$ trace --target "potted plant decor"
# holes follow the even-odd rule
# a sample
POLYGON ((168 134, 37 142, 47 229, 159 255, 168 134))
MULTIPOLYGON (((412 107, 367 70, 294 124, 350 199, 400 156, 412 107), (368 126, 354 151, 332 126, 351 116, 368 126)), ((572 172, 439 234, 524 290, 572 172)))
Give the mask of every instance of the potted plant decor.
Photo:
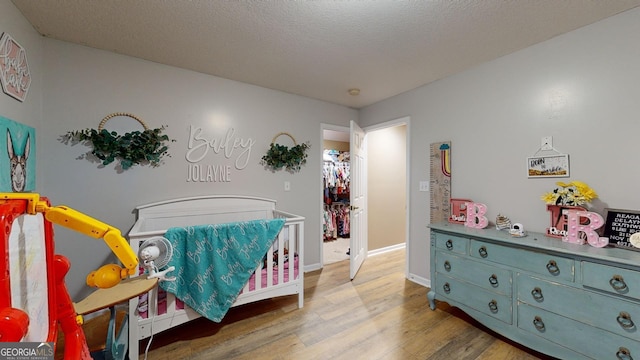
MULTIPOLYGON (((547 236, 551 237, 560 238, 566 235, 568 225, 566 221, 566 216, 563 215, 563 210, 569 210, 571 209, 583 211, 587 211, 585 206, 598 196, 596 192, 586 183, 579 181, 572 181, 568 183, 560 182, 556 183, 557 187, 553 190, 544 194, 541 198, 547 205, 547 209, 550 213, 550 226, 547 230, 547 236)), ((587 218, 582 220, 588 223, 587 218)))
POLYGON ((153 129, 149 129, 145 123, 133 114, 125 113, 113 113, 104 118, 100 123, 97 129, 88 129, 67 132, 63 137, 63 142, 83 142, 92 147, 90 153, 100 160, 103 166, 118 160, 123 171, 135 165, 141 165, 148 164, 153 167, 159 166, 162 162, 162 158, 169 155, 167 142, 175 142, 163 133, 165 126, 153 129), (144 130, 128 132, 121 135, 114 131, 109 131, 104 128, 105 123, 114 116, 125 116, 133 118, 143 126, 144 130))
POLYGON ((558 182, 556 183, 557 187, 553 191, 545 193, 541 198, 546 204, 564 206, 579 206, 584 205, 590 202, 594 199, 598 197, 597 193, 585 183, 580 181, 572 181, 568 183, 558 182))

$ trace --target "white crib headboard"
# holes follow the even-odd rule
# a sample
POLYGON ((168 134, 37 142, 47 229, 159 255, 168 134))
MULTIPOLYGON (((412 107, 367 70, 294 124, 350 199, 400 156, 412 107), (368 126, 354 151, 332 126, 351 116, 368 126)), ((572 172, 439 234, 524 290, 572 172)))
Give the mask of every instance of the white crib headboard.
POLYGON ((191 197, 168 200, 149 204, 136 207, 137 213, 137 219, 129 234, 130 238, 150 236, 164 233, 168 228, 178 226, 189 226, 205 224, 222 223, 234 221, 242 221, 273 218, 276 201, 271 199, 247 196, 231 195, 207 195, 205 196, 191 197))

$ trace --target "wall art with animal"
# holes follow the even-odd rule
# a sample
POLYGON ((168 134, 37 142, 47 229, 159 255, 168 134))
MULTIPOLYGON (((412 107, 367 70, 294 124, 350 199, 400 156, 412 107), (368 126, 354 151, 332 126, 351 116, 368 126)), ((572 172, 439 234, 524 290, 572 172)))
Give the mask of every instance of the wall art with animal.
POLYGON ((35 134, 35 129, 31 127, 0 116, 0 192, 30 192, 35 190, 36 161, 35 134))

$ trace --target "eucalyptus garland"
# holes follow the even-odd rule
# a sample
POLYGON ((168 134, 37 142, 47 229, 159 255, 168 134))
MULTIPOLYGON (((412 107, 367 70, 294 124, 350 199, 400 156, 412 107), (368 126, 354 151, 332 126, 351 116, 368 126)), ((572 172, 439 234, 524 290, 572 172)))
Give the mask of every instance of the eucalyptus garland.
MULTIPOLYGON (((301 166, 305 164, 308 156, 307 151, 310 147, 309 141, 301 144, 297 144, 291 148, 287 146, 275 143, 275 137, 267 153, 261 158, 261 163, 274 171, 284 168, 288 171, 293 172, 297 172, 301 170, 301 166)), ((288 135, 293 139, 290 134, 283 133, 276 135, 276 139, 280 135, 288 135)))
POLYGON ((165 126, 158 128, 150 129, 140 120, 132 115, 123 113, 116 113, 106 117, 97 129, 88 129, 67 132, 63 137, 64 143, 75 142, 82 142, 92 147, 90 153, 100 160, 104 166, 118 160, 122 169, 125 170, 135 165, 141 165, 148 164, 153 167, 159 166, 162 162, 162 157, 169 156, 167 142, 175 142, 163 133, 165 126), (133 117, 141 123, 144 127, 143 131, 126 132, 123 136, 114 131, 108 131, 102 127, 106 121, 112 116, 128 116, 133 117))

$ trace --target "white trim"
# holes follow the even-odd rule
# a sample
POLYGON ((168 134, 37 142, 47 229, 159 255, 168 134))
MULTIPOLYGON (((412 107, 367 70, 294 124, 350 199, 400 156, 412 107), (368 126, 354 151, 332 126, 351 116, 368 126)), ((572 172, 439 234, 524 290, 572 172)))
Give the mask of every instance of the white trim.
POLYGON ((323 266, 321 264, 317 263, 309 265, 305 264, 304 269, 304 271, 305 273, 322 269, 323 266))
MULTIPOLYGON (((344 132, 350 134, 350 126, 342 126, 330 124, 321 123, 320 140, 319 144, 321 144, 319 147, 320 156, 319 169, 319 179, 322 179, 323 175, 323 156, 324 130, 328 130, 344 132)), ((320 237, 318 242, 319 246, 319 254, 320 256, 319 267, 316 265, 313 266, 313 270, 308 270, 310 271, 322 269, 324 265, 324 242, 322 236, 322 226, 324 206, 324 201, 320 200, 320 209, 319 213, 320 219, 320 232, 316 235, 320 237)), ((322 180, 320 183, 320 199, 323 199, 324 194, 324 190, 322 180)))
POLYGON ((371 256, 375 256, 394 251, 406 248, 406 243, 399 243, 401 244, 397 244, 382 248, 369 251, 368 252, 367 256, 369 257, 371 256))
POLYGON ((404 117, 373 125, 364 128, 362 129, 368 132, 397 126, 408 125, 410 121, 410 116, 405 116, 407 117, 404 117))
POLYGON ((415 283, 419 284, 428 288, 431 288, 431 281, 428 279, 418 276, 414 274, 408 274, 410 275, 406 278, 409 280, 415 283))

